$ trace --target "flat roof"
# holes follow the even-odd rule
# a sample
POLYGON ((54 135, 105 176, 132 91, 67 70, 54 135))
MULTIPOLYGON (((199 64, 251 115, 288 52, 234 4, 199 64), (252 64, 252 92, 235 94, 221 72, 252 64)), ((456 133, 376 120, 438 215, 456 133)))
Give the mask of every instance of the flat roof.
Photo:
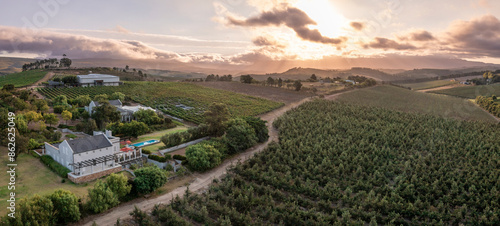
POLYGON ((90 74, 86 75, 79 75, 76 77, 85 78, 91 79, 94 78, 118 78, 118 76, 111 75, 105 74, 90 74))

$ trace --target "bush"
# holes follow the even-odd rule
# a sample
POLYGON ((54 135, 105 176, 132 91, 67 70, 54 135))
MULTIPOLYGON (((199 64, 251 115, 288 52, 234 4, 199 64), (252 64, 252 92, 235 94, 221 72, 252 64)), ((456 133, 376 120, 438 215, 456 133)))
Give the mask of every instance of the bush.
POLYGON ((148 154, 148 155, 152 153, 152 151, 146 149, 142 149, 142 153, 144 154, 148 154))
POLYGON ((69 222, 75 222, 79 220, 81 215, 80 213, 78 199, 75 194, 67 190, 59 189, 47 197, 52 201, 55 214, 54 216, 58 223, 63 223, 65 224, 69 222))
POLYGON ((148 158, 159 162, 163 162, 162 163, 170 159, 168 159, 165 157, 151 154, 151 155, 148 156, 148 158))
POLYGON ((204 171, 213 168, 217 166, 221 163, 222 159, 222 155, 217 149, 212 146, 208 144, 203 144, 202 143, 198 144, 189 146, 186 150, 186 157, 190 164, 190 168, 197 171, 204 171))
POLYGON ((56 105, 58 106, 54 106, 54 113, 58 113, 59 114, 66 110, 68 110, 68 107, 65 105, 56 105))
POLYGON ((89 201, 87 204, 90 210, 94 212, 94 213, 98 213, 102 212, 119 204, 118 195, 115 194, 109 187, 106 183, 100 180, 94 185, 94 188, 88 189, 88 193, 89 201))
POLYGON ((268 129, 266 125, 266 121, 256 117, 254 117, 248 116, 250 117, 245 117, 243 118, 254 130, 258 139, 258 142, 261 143, 267 141, 269 137, 268 133, 268 129))
POLYGON ((181 155, 176 154, 176 155, 173 156, 173 159, 179 160, 183 161, 181 160, 186 160, 186 157, 181 155))
POLYGON ((158 188, 162 186, 167 182, 167 178, 164 171, 159 168, 155 165, 153 166, 140 168, 133 173, 137 176, 136 177, 134 181, 134 185, 136 189, 139 193, 146 194, 150 193, 158 188))
POLYGON ((230 121, 229 126, 223 138, 228 148, 228 154, 232 154, 240 152, 245 150, 250 147, 251 147, 257 143, 258 139, 253 128, 244 120, 240 118, 237 118, 230 121))
POLYGON ((46 165, 53 171, 63 178, 67 178, 67 174, 71 172, 71 171, 54 160, 53 159, 52 157, 47 155, 43 155, 42 157, 41 155, 41 161, 46 165))
POLYGON ((77 136, 73 134, 69 134, 65 135, 65 137, 75 139, 73 138, 77 138, 77 136))
POLYGON ((30 153, 33 157, 38 158, 42 157, 41 156, 37 154, 37 152, 33 150, 31 151, 30 152, 30 153))

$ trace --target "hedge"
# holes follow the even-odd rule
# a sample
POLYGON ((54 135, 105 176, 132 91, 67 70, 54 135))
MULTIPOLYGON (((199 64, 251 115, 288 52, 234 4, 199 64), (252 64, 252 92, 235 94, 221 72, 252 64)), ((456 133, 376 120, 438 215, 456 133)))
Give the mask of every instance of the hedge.
POLYGON ((168 160, 172 159, 171 155, 168 154, 164 157, 156 155, 149 155, 148 158, 159 162, 166 162, 168 160))
POLYGON ((71 172, 71 171, 54 160, 53 159, 52 157, 47 155, 43 155, 42 157, 41 155, 41 161, 46 165, 53 171, 63 178, 67 178, 67 174, 71 172))
POLYGON ((181 160, 186 160, 186 157, 181 155, 176 154, 176 155, 173 156, 173 159, 179 160, 183 161, 181 160))

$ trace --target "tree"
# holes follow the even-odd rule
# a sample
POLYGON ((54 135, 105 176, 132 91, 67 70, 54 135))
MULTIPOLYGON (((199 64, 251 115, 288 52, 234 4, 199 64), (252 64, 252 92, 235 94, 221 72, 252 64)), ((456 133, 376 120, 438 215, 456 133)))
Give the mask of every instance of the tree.
POLYGON ((295 91, 300 91, 302 87, 302 83, 299 81, 295 81, 293 85, 293 86, 295 89, 295 91))
POLYGON ((182 143, 183 139, 183 136, 180 134, 182 133, 176 132, 178 133, 169 134, 165 134, 165 135, 161 137, 161 141, 165 144, 166 147, 171 147, 176 146, 182 143))
POLYGON ((107 185, 113 193, 115 193, 118 197, 120 199, 124 197, 128 194, 130 193, 132 186, 128 184, 128 179, 125 175, 112 173, 112 174, 107 177, 105 181, 107 185))
POLYGON ((79 131, 83 131, 83 132, 88 134, 92 134, 93 132, 94 131, 98 129, 96 121, 93 119, 89 119, 84 121, 79 122, 76 126, 76 129, 79 131))
POLYGON ((125 69, 128 70, 129 70, 129 65, 126 65, 125 69))
MULTIPOLYGON (((28 131, 28 124, 27 120, 26 120, 24 115, 20 114, 17 114, 15 120, 15 124, 18 131, 22 133, 27 133, 28 131)), ((7 123, 4 124, 7 125, 7 123)))
POLYGON ((158 188, 162 186, 167 182, 167 178, 164 171, 156 166, 155 164, 154 166, 144 167, 139 169, 134 172, 136 176, 134 183, 136 189, 139 193, 146 194, 150 193, 158 188))
POLYGON ((65 110, 61 113, 61 117, 64 118, 62 119, 66 121, 66 123, 66 125, 68 120, 72 119, 72 113, 67 110, 65 110))
POLYGON ((198 144, 189 146, 186 150, 186 157, 189 163, 190 168, 197 171, 204 171, 213 168, 217 166, 221 163, 222 155, 217 149, 212 146, 208 144, 203 144, 202 143, 198 144))
POLYGON ((124 94, 120 92, 114 92, 110 97, 111 100, 115 100, 118 99, 123 102, 125 99, 125 94, 124 94))
POLYGON ((24 116, 29 125, 30 122, 37 122, 41 120, 42 119, 43 119, 42 115, 41 114, 34 111, 29 111, 24 114, 24 116))
POLYGON ((76 76, 74 75, 68 75, 70 76, 66 76, 61 79, 62 82, 66 84, 73 84, 78 83, 78 80, 76 76))
POLYGON ((252 83, 253 79, 250 75, 241 75, 240 78, 240 82, 250 84, 252 83))
POLYGON ((63 58, 61 59, 60 60, 60 67, 70 67, 72 63, 72 60, 66 57, 66 54, 63 54, 63 58))
POLYGON ((79 206, 78 199, 75 194, 67 190, 62 189, 58 189, 47 197, 52 201, 55 215, 54 216, 58 223, 66 224, 70 222, 77 222, 80 218, 81 215, 79 210, 79 206))
POLYGON ((53 104, 54 106, 59 105, 68 105, 67 98, 65 95, 58 95, 60 96, 56 96, 53 100, 53 104))
POLYGON ((310 78, 311 81, 316 82, 318 80, 315 74, 312 74, 310 78))
POLYGON ((271 77, 269 77, 268 76, 267 81, 266 83, 270 86, 274 86, 275 82, 275 80, 271 77))
POLYGON ((263 120, 257 117, 248 116, 243 118, 254 130, 256 134, 259 143, 261 143, 267 141, 269 137, 268 133, 268 129, 266 125, 266 121, 263 120))
POLYGON ((49 114, 44 114, 43 119, 44 117, 45 122, 49 124, 51 127, 52 125, 53 124, 57 124, 59 121, 59 119, 56 114, 52 113, 47 113, 49 114))
POLYGON ((2 90, 9 91, 11 91, 15 89, 15 85, 13 84, 5 84, 4 86, 3 84, 2 90))
POLYGON ((82 107, 84 106, 88 106, 92 100, 89 96, 90 95, 81 95, 76 98, 75 99, 75 100, 78 105, 82 107))
POLYGON ((100 103, 107 102, 108 102, 109 98, 107 94, 98 94, 100 95, 95 95, 93 100, 100 103))
POLYGON ((136 112, 133 115, 136 120, 140 122, 143 122, 148 125, 160 124, 163 122, 163 118, 162 120, 155 111, 149 109, 145 110, 146 109, 141 109, 136 112))
POLYGON ((483 78, 485 79, 489 79, 491 77, 492 78, 493 77, 493 73, 490 71, 486 71, 488 72, 483 73, 483 78))
POLYGON ((116 122, 120 120, 120 113, 121 112, 117 111, 116 107, 112 105, 108 102, 102 102, 100 106, 94 108, 94 113, 92 114, 92 118, 96 120, 96 122, 99 127, 100 128, 104 128, 106 124, 112 122, 116 122))
POLYGON ((227 122, 228 121, 230 117, 230 113, 226 105, 221 103, 213 103, 209 108, 209 110, 204 113, 204 117, 205 117, 204 121, 205 123, 208 127, 209 133, 214 135, 216 136, 220 136, 224 133, 225 129, 225 122, 227 122))
POLYGON ((126 136, 130 136, 136 138, 148 132, 149 130, 148 126, 144 123, 133 120, 132 122, 126 123, 117 122, 111 123, 106 126, 107 129, 112 131, 114 135, 115 134, 120 134, 126 136))
POLYGON ((93 188, 89 188, 88 191, 89 202, 87 204, 90 210, 94 212, 94 213, 98 213, 102 212, 119 204, 118 196, 101 180, 99 180, 94 186, 93 188))
POLYGON ((280 77, 278 80, 278 87, 280 87, 280 89, 283 85, 283 81, 280 77))
POLYGON ((36 141, 36 140, 31 138, 30 140, 29 138, 28 146, 28 150, 33 150, 38 148, 38 146, 39 148, 41 144, 36 141))
POLYGON ((248 148, 256 144, 258 139, 254 130, 246 121, 240 118, 236 118, 229 122, 229 126, 223 138, 228 147, 229 154, 237 153, 238 152, 243 151, 248 148))
POLYGON ((34 99, 32 103, 32 105, 34 105, 40 113, 41 112, 47 112, 49 109, 49 107, 46 101, 42 99, 34 99))
POLYGON ((16 217, 21 222, 21 225, 54 225, 55 221, 53 208, 54 210, 53 204, 49 198, 41 196, 36 194, 30 198, 26 198, 20 201, 19 206, 16 213, 16 217))

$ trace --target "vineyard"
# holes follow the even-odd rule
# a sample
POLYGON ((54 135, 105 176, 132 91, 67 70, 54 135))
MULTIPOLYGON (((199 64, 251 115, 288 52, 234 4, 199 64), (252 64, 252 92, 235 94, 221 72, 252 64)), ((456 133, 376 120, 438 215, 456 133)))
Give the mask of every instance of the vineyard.
POLYGON ((488 85, 466 86, 461 87, 457 87, 449 89, 442 90, 432 91, 432 93, 442 94, 459 97, 463 98, 474 99, 478 96, 489 96, 493 95, 500 96, 500 83, 495 83, 497 84, 488 85))
POLYGON ((416 83, 414 83, 398 84, 404 87, 408 87, 412 89, 413 90, 421 90, 435 88, 449 85, 456 84, 459 82, 447 80, 434 80, 436 81, 431 81, 416 83))
POLYGON ((95 95, 102 94, 106 94, 110 95, 115 92, 122 92, 134 101, 160 110, 167 114, 200 124, 203 120, 202 114, 212 102, 218 102, 226 104, 233 116, 251 116, 261 114, 282 106, 284 104, 260 98, 249 96, 227 91, 203 87, 189 83, 167 82, 125 82, 125 84, 120 86, 81 87, 60 89, 48 88, 40 88, 39 91, 46 97, 51 99, 59 95, 65 95, 70 99, 76 98, 80 95, 89 95, 92 99, 95 95), (184 106, 189 108, 182 108, 184 106))
POLYGON ((47 72, 42 70, 30 70, 32 71, 28 71, 10 74, 2 76, 0 76, 0 87, 2 87, 7 84, 14 84, 16 88, 17 87, 20 87, 29 85, 33 84, 41 79, 45 76, 47 72))
POLYGON ((386 224, 397 225, 500 225, 500 211, 500 160, 500 125, 455 120, 426 115, 399 112, 378 108, 358 106, 320 100, 304 104, 280 117, 273 125, 279 129, 279 143, 273 143, 265 150, 242 164, 238 164, 220 181, 215 180, 213 185, 203 194, 186 193, 183 198, 176 197, 169 206, 156 207, 153 211, 156 221, 188 219, 197 225, 267 225, 271 224, 296 225, 368 225, 386 224))

